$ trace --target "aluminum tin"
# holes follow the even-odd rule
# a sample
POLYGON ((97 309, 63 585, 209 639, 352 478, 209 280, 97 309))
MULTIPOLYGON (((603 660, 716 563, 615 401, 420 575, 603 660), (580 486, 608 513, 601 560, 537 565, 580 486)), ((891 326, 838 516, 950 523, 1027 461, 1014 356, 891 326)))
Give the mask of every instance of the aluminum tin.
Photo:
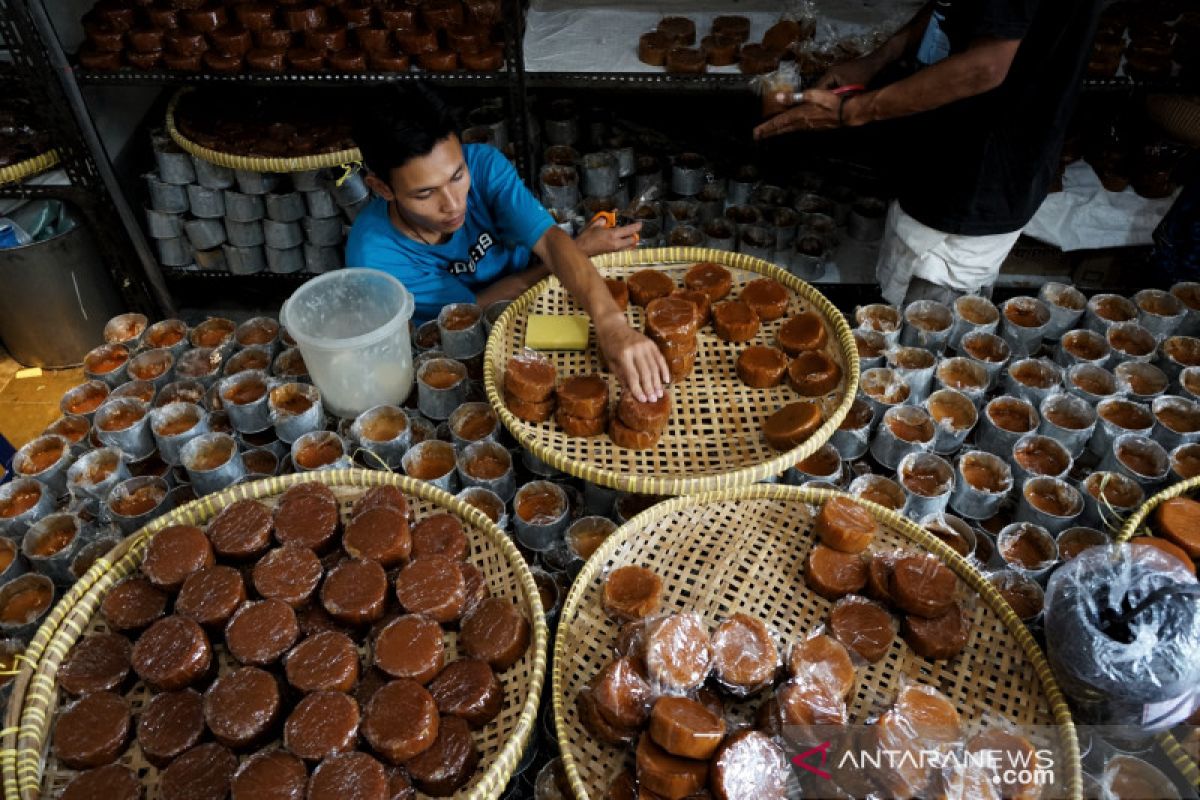
POLYGON ((431 419, 440 420, 448 419, 455 409, 467 400, 468 384, 466 367, 461 362, 446 358, 426 361, 417 369, 418 407, 422 414, 431 419), (425 376, 434 368, 453 371, 461 376, 452 386, 445 388, 437 388, 426 383, 425 376))
POLYGON ((696 153, 683 153, 675 157, 671 171, 671 189, 674 194, 683 197, 692 197, 698 194, 704 185, 707 168, 704 157, 696 153))
POLYGON ((118 386, 128 380, 128 362, 131 357, 130 348, 123 344, 103 344, 94 348, 83 357, 83 375, 89 380, 101 381, 111 388, 118 386), (97 361, 106 359, 112 356, 123 357, 124 361, 119 366, 106 372, 96 372, 93 367, 97 361))
POLYGON ((1092 438, 1089 442, 1089 451, 1095 455, 1103 457, 1109 453, 1112 443, 1116 437, 1126 434, 1134 434, 1149 438, 1153 432, 1154 418, 1152 411, 1145 405, 1121 398, 1109 398, 1097 404, 1098 422, 1092 438), (1105 410, 1117 404, 1128 404, 1143 412, 1147 422, 1145 427, 1133 429, 1123 427, 1112 422, 1106 418, 1105 410))
POLYGON ((934 453, 944 456, 953 454, 961 448, 966 438, 979 422, 979 410, 967 395, 955 390, 941 389, 929 395, 925 402, 925 407, 935 424, 935 437, 932 449, 934 453), (957 428, 951 419, 938 420, 932 413, 935 406, 944 403, 955 404, 958 412, 968 420, 968 424, 957 428))
POLYGON ((193 155, 191 159, 197 183, 201 186, 210 189, 226 189, 234 185, 235 179, 234 171, 229 168, 219 165, 193 155))
POLYGON ((246 247, 237 247, 228 245, 223 248, 226 258, 227 266, 231 274, 240 275, 256 274, 265 271, 267 267, 266 256, 264 248, 260 246, 246 247))
POLYGON ((1021 521, 1012 523, 1004 528, 997 537, 997 550, 1007 569, 1031 579, 1043 585, 1051 572, 1058 563, 1058 555, 1057 544, 1052 533, 1042 526, 1033 523, 1021 521), (1042 551, 1050 554, 1048 559, 1042 562, 1035 568, 1029 568, 1017 562, 1009 560, 1005 554, 1005 544, 1017 536, 1031 536, 1040 542, 1042 551))
POLYGON ((0 622, 0 638, 28 642, 35 634, 55 604, 61 592, 55 586, 52 580, 44 575, 33 573, 26 573, 0 586, 0 607, 4 607, 14 595, 35 588, 43 588, 50 593, 50 600, 46 608, 38 613, 31 621, 20 623, 8 623, 0 622))
POLYGON ((130 534, 140 529, 154 519, 170 510, 170 486, 164 478, 148 475, 131 478, 115 486, 107 498, 105 506, 105 516, 118 526, 124 534, 130 534), (152 487, 161 492, 161 497, 152 508, 142 513, 130 516, 119 513, 114 508, 114 504, 134 493, 152 487))
POLYGON ((1055 349, 1054 358, 1059 365, 1068 368, 1076 364, 1085 363, 1106 368, 1111 362, 1112 352, 1104 335, 1089 329, 1078 329, 1064 333, 1055 349), (1087 355, 1096 355, 1088 359, 1087 355))
POLYGON ((526 548, 539 552, 544 552, 561 543, 567 526, 570 512, 570 503, 566 493, 558 484, 547 481, 533 481, 524 485, 517 491, 514 501, 514 508, 518 507, 522 493, 538 490, 549 490, 561 498, 562 512, 552 520, 544 523, 524 521, 517 513, 513 515, 514 527, 517 541, 526 548))
POLYGON ((219 491, 230 486, 247 473, 235 440, 230 434, 213 432, 196 437, 187 443, 182 450, 181 459, 195 493, 199 497, 219 491), (206 468, 206 462, 217 457, 224 457, 219 465, 212 468, 206 468))
MULTIPOLYGON (((279 176, 274 173, 266 173, 248 170, 235 170, 235 178, 239 191, 244 194, 263 195, 273 192, 279 183, 279 176)), ((293 181, 297 180, 294 173, 293 181)))
POLYGON ((219 219, 225 216, 224 194, 222 190, 208 188, 195 184, 189 184, 187 188, 190 212, 194 217, 206 219, 219 219))
POLYGON ((392 470, 399 469, 402 465, 402 458, 412 442, 413 426, 408 415, 400 407, 388 405, 379 405, 362 412, 355 420, 350 429, 350 436, 368 455, 362 454, 362 459, 377 466, 381 464, 392 470), (377 420, 392 419, 392 426, 398 430, 395 436, 383 441, 366 437, 366 432, 370 430, 377 420))
MULTIPOLYGON (((263 198, 263 206, 266 212, 266 221, 283 223, 290 222, 299 222, 307 210, 304 201, 304 195, 299 192, 285 192, 281 194, 267 194, 263 198)), ((276 245, 277 248, 284 245, 276 245)))
POLYGON ((268 407, 268 397, 274 383, 263 370, 247 370, 223 379, 219 384, 219 392, 226 412, 235 430, 244 433, 257 433, 271 427, 270 409, 268 407), (258 387, 262 392, 251 401, 242 403, 236 402, 230 398, 230 394, 243 386, 258 387))
POLYGON ((1087 328, 1104 335, 1116 321, 1137 321, 1137 308, 1132 301, 1122 296, 1113 294, 1098 294, 1089 299, 1084 316, 1084 323, 1087 328), (1120 316, 1122 320, 1112 320, 1100 315, 1100 311, 1103 306, 1111 306, 1120 316))
POLYGON ((1181 445, 1200 442, 1200 404, 1184 398, 1175 396, 1155 398, 1151 406, 1155 421, 1152 437, 1166 449, 1170 450, 1181 445), (1182 430, 1177 430, 1164 422, 1159 413, 1168 411, 1178 416, 1182 423, 1182 430))
POLYGON ((147 221, 148 232, 151 238, 158 239, 176 239, 183 236, 184 232, 183 225, 184 219, 182 213, 166 212, 147 207, 144 209, 147 221))
POLYGON ((1084 509, 1084 501, 1078 489, 1061 479, 1041 476, 1029 479, 1022 488, 1018 502, 1016 521, 1033 523, 1042 527, 1055 536, 1075 524, 1084 509), (1045 511, 1034 505, 1030 498, 1040 494, 1053 494, 1067 509, 1066 514, 1056 514, 1045 511))
POLYGON ((836 449, 843 461, 854 461, 865 455, 869 447, 870 436, 875 413, 869 402, 862 397, 856 397, 847 419, 853 418, 856 412, 860 406, 871 410, 872 416, 865 424, 850 428, 840 427, 834 432, 829 442, 836 449))
POLYGON ((1084 452, 1097 424, 1097 416, 1094 406, 1082 398, 1071 394, 1057 393, 1044 400, 1039 408, 1041 420, 1038 430, 1040 434, 1054 439, 1067 448, 1073 459, 1079 458, 1084 452), (1052 421, 1051 416, 1055 416, 1066 413, 1072 417, 1073 422, 1081 423, 1079 427, 1064 427, 1052 421))
MULTIPOLYGON (((406 474, 412 475, 411 470, 415 462, 427 452, 449 448, 451 461, 455 460, 452 446, 447 442, 436 439, 427 439, 409 448, 401 458, 401 465, 406 474)), ((454 493, 458 491, 457 470, 452 466, 446 473, 431 480, 425 479, 430 483, 449 492, 454 493)))
POLYGON ((273 386, 268 393, 268 417, 279 441, 289 445, 301 436, 324 427, 325 419, 320 392, 316 387, 310 384, 292 382, 273 386), (308 401, 310 407, 299 413, 294 413, 286 408, 286 402, 299 396, 308 401))
POLYGON ((1014 475, 1014 489, 1018 490, 1030 479, 1039 475, 1045 475, 1052 477, 1066 479, 1070 472, 1073 462, 1069 451, 1060 443, 1053 439, 1037 434, 1026 434, 1013 447, 1008 459, 1014 475), (1066 465, 1061 471, 1053 474, 1040 472, 1028 469, 1022 465, 1017 457, 1017 451, 1031 447, 1054 451, 1066 465))
POLYGON ((907 497, 903 488, 895 481, 883 475, 871 474, 864 474, 852 480, 847 490, 853 496, 875 502, 872 498, 888 501, 880 504, 898 512, 902 511, 907 501, 907 497))
POLYGON ((945 349, 950 337, 954 320, 953 313, 949 307, 944 304, 928 300, 919 300, 908 305, 904 311, 905 324, 901 330, 900 344, 925 349, 935 354, 939 354, 945 349), (933 325, 932 329, 926 329, 913 323, 915 318, 927 318, 933 325))
POLYGON ((142 176, 146 181, 150 197, 150 205, 154 210, 171 213, 183 213, 189 210, 188 198, 185 185, 173 184, 159 180, 158 176, 152 173, 142 176))
POLYGON ((286 249, 278 249, 268 246, 265 250, 268 271, 277 274, 289 274, 302 271, 305 265, 303 246, 297 246, 286 249))
POLYGON ((265 244, 270 248, 281 250, 299 247, 304 241, 303 227, 296 221, 281 221, 266 219, 262 221, 265 244))
MULTIPOLYGON (((210 250, 218 247, 226 242, 226 234, 223 222, 219 219, 191 219, 184 222, 185 234, 190 245, 197 250, 210 250)), ((159 240, 160 242, 169 240, 159 240)))
POLYGON ((1094 406, 1106 399, 1117 396, 1118 388, 1118 382, 1111 372, 1103 368, 1090 363, 1083 363, 1071 366, 1064 377, 1064 385, 1068 393, 1083 399, 1094 406), (1093 388, 1104 391, 1101 393, 1092 390, 1093 388), (1087 388, 1079 383, 1085 384, 1087 388))
POLYGON ((341 245, 344 239, 342 222, 341 217, 317 218, 305 216, 301 221, 306 243, 320 247, 335 247, 341 245))
POLYGON ((472 486, 461 490, 456 496, 456 498, 478 509, 496 524, 503 531, 507 531, 509 524, 509 516, 506 510, 506 504, 494 491, 478 486, 472 486))
POLYGON ((1053 341, 1058 340, 1067 332, 1074 329, 1082 316, 1086 306, 1086 298, 1075 286, 1054 282, 1048 282, 1043 284, 1038 293, 1038 298, 1045 303, 1051 314, 1051 322, 1045 333, 1045 338, 1053 341))
POLYGON ((1004 374, 1001 382, 1004 392, 1009 395, 1024 398, 1039 407, 1049 397, 1062 391, 1063 377, 1061 368, 1048 359, 1023 358, 1010 364, 1004 374), (1017 377, 1029 372, 1030 377, 1036 376, 1039 380, 1034 384, 1025 383, 1017 377))
POLYGON ((954 470, 946 460, 932 453, 914 452, 905 456, 898 467, 897 476, 906 496, 904 514, 914 519, 944 511, 947 505, 954 487, 954 470), (930 496, 914 490, 905 483, 904 476, 913 470, 920 470, 935 473, 942 481, 939 485, 940 490, 930 496))
POLYGON ((1135 434, 1121 434, 1114 439, 1111 446, 1100 462, 1100 469, 1122 473, 1135 480, 1148 493, 1153 493, 1168 477, 1170 469, 1170 460, 1167 451, 1157 441, 1135 434), (1127 465, 1118 457, 1118 453, 1127 448, 1153 463, 1152 472, 1144 474, 1127 465))
POLYGON ((960 341, 961 356, 982 365, 987 375, 989 389, 996 387, 1000 377, 1011 360, 1011 347, 1000 336, 983 331, 973 331, 964 335, 960 341), (993 361, 978 357, 974 354, 984 354, 990 356, 1001 356, 993 361))
POLYGON ((1115 533, 1119 531, 1125 520, 1132 513, 1143 503, 1146 496, 1145 491, 1139 483, 1127 475, 1120 472, 1102 471, 1091 471, 1080 484, 1084 507, 1080 520, 1084 524, 1115 533), (1113 502, 1107 499, 1110 493, 1123 497, 1128 497, 1131 502, 1127 503, 1113 502))
POLYGON ((808 471, 805 465, 809 458, 787 469, 783 477, 783 482, 792 485, 799 485, 816 480, 824 481, 836 485, 842 482, 845 470, 841 454, 832 443, 826 443, 819 448, 810 459, 820 455, 825 459, 836 465, 831 472, 821 473, 808 471))
POLYGON ((902 314, 896 307, 883 304, 871 304, 864 306, 860 306, 855 309, 855 320, 859 328, 880 333, 887 342, 888 346, 894 346, 898 344, 902 326, 902 314))
POLYGON ((1167 375, 1159 367, 1143 362, 1127 361, 1116 365, 1113 370, 1119 393, 1127 396, 1131 399, 1143 403, 1149 403, 1166 393, 1170 385, 1167 375), (1138 388, 1147 391, 1135 391, 1134 382, 1139 384, 1138 388))
POLYGON ((339 216, 339 209, 331 193, 323 189, 319 189, 303 193, 307 215, 312 218, 335 218, 339 216))
POLYGON ((350 468, 354 466, 348 445, 344 438, 337 433, 331 431, 319 430, 304 434, 291 443, 290 452, 290 458, 296 472, 311 472, 350 468), (315 467, 306 466, 299 460, 298 455, 302 454, 308 446, 322 446, 333 442, 339 447, 341 454, 334 460, 315 467))
POLYGON ((160 457, 166 463, 175 466, 182 464, 182 449, 192 438, 209 432, 207 412, 199 405, 194 403, 175 402, 150 410, 150 424, 160 457), (192 427, 179 433, 171 434, 161 434, 160 430, 169 424, 181 421, 193 421, 192 427))
POLYGON ((493 441, 482 441, 469 444, 458 452, 457 467, 460 479, 460 484, 464 487, 476 486, 491 490, 507 502, 516 494, 516 483, 511 454, 504 447, 493 441), (501 476, 494 478, 478 478, 470 474, 467 467, 473 458, 484 455, 500 459, 506 463, 507 467, 501 476))
POLYGON ((10 517, 0 517, 0 535, 13 540, 19 540, 33 523, 53 511, 56 504, 54 495, 44 484, 32 478, 17 477, 0 486, 0 505, 6 505, 18 493, 37 491, 38 499, 25 511, 10 517))
POLYGON ((948 506, 956 513, 965 518, 976 520, 988 519, 996 514, 1013 487, 1013 477, 1011 467, 1001 458, 993 453, 980 450, 966 451, 959 457, 956 463, 957 476, 948 506), (985 487, 977 487, 968 480, 966 469, 968 465, 973 469, 983 468, 991 473, 999 488, 992 490, 985 487))
POLYGON ((966 295, 957 299, 952 308, 954 321, 951 328, 948 344, 953 349, 961 352, 960 344, 965 335, 972 332, 995 333, 999 324, 999 311, 991 301, 978 295, 966 295), (981 319, 985 321, 974 321, 981 319))
POLYGON ((107 321, 103 330, 103 337, 106 343, 115 344, 122 344, 134 350, 141 346, 146 330, 149 326, 149 319, 143 314, 132 311, 115 316, 107 321))
POLYGON ((1167 291, 1149 288, 1141 290, 1133 295, 1132 299, 1138 310, 1138 323, 1151 332, 1157 340, 1161 340, 1177 332, 1187 318, 1188 308, 1179 299, 1167 291), (1145 306, 1152 306, 1155 310, 1150 310, 1145 306))
POLYGON ((1009 344, 1012 349, 1014 357, 1028 356, 1037 353, 1041 346, 1043 339, 1051 324, 1052 316, 1049 307, 1040 300, 1030 297, 1016 297, 1005 302, 1001 308, 1000 334, 1009 344), (1010 308, 1015 314, 1018 310, 1033 314, 1038 320, 1038 324, 1031 326, 1021 325, 1014 322, 1009 318, 1010 308))
POLYGON ((887 365, 910 387, 909 404, 920 404, 930 395, 937 358, 929 351, 920 347, 898 347, 888 351, 886 355, 887 365))
POLYGON ((916 406, 901 406, 889 409, 885 412, 875 433, 870 446, 871 453, 877 462, 890 469, 896 469, 904 458, 908 454, 930 451, 935 435, 935 424, 924 409, 916 406), (891 420, 911 426, 929 429, 927 440, 911 442, 900 438, 893 432, 891 420))
POLYGON ((437 321, 440 337, 441 349, 451 358, 460 359, 470 357, 480 352, 486 343, 486 333, 484 329, 482 308, 472 303, 456 303, 444 306, 438 316, 437 321), (475 315, 475 321, 464 329, 453 330, 446 327, 447 319, 457 311, 468 311, 475 315))
MULTIPOLYGON (((265 243, 265 237, 263 225, 260 221, 241 222, 226 218, 225 224, 227 240, 230 247, 245 248, 259 247, 265 243)), ((226 259, 228 263, 228 253, 226 259)))

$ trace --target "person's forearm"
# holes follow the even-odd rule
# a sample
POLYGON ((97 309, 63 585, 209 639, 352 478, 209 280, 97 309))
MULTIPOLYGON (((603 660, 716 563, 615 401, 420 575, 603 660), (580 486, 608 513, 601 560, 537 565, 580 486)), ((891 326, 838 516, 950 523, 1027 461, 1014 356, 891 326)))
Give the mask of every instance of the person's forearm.
POLYGON ((539 254, 550 270, 563 284, 568 291, 582 306, 596 324, 616 318, 625 318, 604 281, 589 260, 567 234, 556 228, 551 228, 545 235, 541 244, 544 252, 539 254))
POLYGON ((933 12, 934 0, 930 0, 911 19, 882 45, 864 58, 870 62, 877 72, 915 52, 919 48, 933 12))
POLYGON ((992 40, 978 43, 966 51, 949 57, 900 81, 846 100, 843 110, 843 119, 846 125, 856 126, 878 121, 893 119, 932 110, 956 101, 981 94, 999 86, 1005 78, 1021 40, 992 40))
POLYGON ((479 306, 484 308, 495 302, 514 299, 548 275, 549 271, 545 265, 540 264, 494 282, 476 295, 476 302, 479 306))

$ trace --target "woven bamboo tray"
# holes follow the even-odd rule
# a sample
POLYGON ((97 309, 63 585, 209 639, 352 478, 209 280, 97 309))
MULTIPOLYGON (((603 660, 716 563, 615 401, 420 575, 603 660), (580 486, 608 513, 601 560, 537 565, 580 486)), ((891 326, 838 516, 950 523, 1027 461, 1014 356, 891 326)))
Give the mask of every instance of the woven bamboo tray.
MULTIPOLYGON (((126 539, 79 582, 86 590, 69 593, 33 641, 47 641, 36 663, 28 662, 17 677, 5 724, 3 771, 4 797, 25 800, 57 796, 76 773, 61 766, 50 750, 54 717, 65 701, 57 692, 54 675, 74 644, 83 634, 107 630, 97 611, 106 593, 125 577, 137 571, 151 537, 172 524, 204 524, 225 507, 240 499, 258 499, 271 505, 284 490, 297 483, 318 482, 331 486, 341 503, 343 520, 354 502, 369 486, 396 485, 409 497, 411 509, 418 518, 435 511, 450 511, 460 518, 473 545, 470 559, 484 574, 493 595, 515 598, 532 624, 532 643, 522 660, 504 673, 505 707, 499 717, 474 735, 480 754, 480 766, 471 784, 453 796, 461 800, 490 800, 500 796, 521 757, 535 722, 546 666, 547 631, 539 595, 531 573, 511 540, 479 511, 428 483, 381 471, 350 469, 285 476, 244 484, 191 503, 165 515, 126 539)), ((157 799, 158 771, 146 762, 135 741, 119 760, 143 777, 147 800, 157 799)), ((136 715, 152 696, 140 682, 126 694, 136 715)), ((222 645, 214 646, 222 672, 236 665, 222 645)), ((448 633, 452 653, 456 634, 448 633)))
POLYGON ((306 171, 343 166, 362 161, 362 155, 357 147, 321 154, 283 158, 252 157, 209 149, 190 140, 178 130, 175 120, 175 111, 180 100, 194 89, 186 87, 177 92, 170 100, 166 115, 166 128, 173 141, 183 150, 196 157, 217 165, 238 170, 285 173, 306 171))
MULTIPOLYGON (((824 319, 830 334, 826 352, 843 368, 843 382, 820 401, 826 421, 810 439, 791 451, 782 454, 768 446, 760 430, 764 419, 783 405, 802 399, 786 384, 770 389, 754 389, 744 385, 735 372, 736 357, 745 347, 756 344, 776 345, 775 334, 783 320, 764 323, 753 341, 734 344, 719 339, 708 325, 698 335, 700 352, 693 373, 670 389, 672 405, 670 424, 656 447, 641 452, 617 447, 606 434, 588 438, 569 437, 552 421, 538 425, 520 421, 506 408, 500 389, 507 358, 523 349, 526 326, 531 314, 583 313, 556 277, 546 278, 512 303, 495 323, 485 351, 484 376, 488 399, 508 428, 523 446, 553 467, 596 484, 633 492, 673 495, 744 485, 776 476, 813 453, 830 438, 851 407, 857 388, 859 369, 857 350, 850 330, 842 314, 818 290, 767 261, 740 254, 697 248, 663 248, 626 251, 592 259, 602 276, 624 278, 651 265, 669 273, 682 288, 682 276, 694 262, 713 261, 730 269, 734 276, 733 298, 747 281, 767 275, 783 283, 793 294, 787 316, 813 309, 824 319)), ((594 338, 585 352, 546 352, 558 369, 560 379, 575 374, 602 372, 594 338)), ((644 310, 631 304, 627 313, 635 329, 643 330, 644 310)), ((610 395, 614 400, 620 395, 616 380, 610 379, 610 395)))
MULTIPOLYGON (((1200 490, 1200 477, 1183 481, 1168 488, 1151 497, 1127 520, 1118 537, 1117 542, 1125 542, 1137 535, 1154 535, 1154 531, 1145 523, 1157 507, 1168 500, 1200 490)), ((1200 766, 1197 762, 1195 753, 1189 753, 1173 734, 1167 732, 1158 737, 1160 745, 1173 764, 1191 785, 1200 787, 1200 766)))
POLYGON ((49 169, 59 163, 60 158, 56 150, 52 149, 33 158, 0 168, 0 185, 19 182, 49 169))
MULTIPOLYGON (((648 567, 664 579, 663 610, 698 612, 711 627, 719 620, 739 611, 764 620, 785 642, 799 640, 826 622, 831 603, 805 588, 802 565, 815 539, 810 531, 817 504, 842 493, 780 485, 757 485, 672 499, 643 512, 610 536, 584 566, 562 608, 554 652, 553 681, 554 712, 563 762, 577 798, 599 800, 626 757, 626 749, 596 741, 580 722, 575 701, 579 692, 611 657, 618 629, 601 608, 602 584, 609 571, 628 564, 648 567)), ((1079 797, 1081 786, 1079 746, 1071 716, 1046 660, 1026 628, 983 575, 944 544, 899 514, 870 502, 860 501, 885 528, 871 549, 905 548, 931 552, 947 564, 978 597, 967 651, 950 661, 927 661, 914 655, 898 637, 884 660, 859 669, 857 693, 850 701, 851 722, 860 724, 891 706, 903 678, 938 687, 958 708, 965 721, 1000 716, 1020 725, 1057 726, 1058 741, 1043 744, 1057 748, 1055 796, 1066 786, 1069 797, 1079 797)), ((758 700, 731 706, 735 718, 747 720, 758 700)))

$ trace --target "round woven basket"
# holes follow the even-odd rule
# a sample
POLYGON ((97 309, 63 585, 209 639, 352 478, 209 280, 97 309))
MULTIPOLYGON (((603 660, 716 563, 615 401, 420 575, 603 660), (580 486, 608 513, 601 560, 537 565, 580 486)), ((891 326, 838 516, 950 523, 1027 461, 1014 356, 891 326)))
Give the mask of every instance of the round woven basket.
MULTIPOLYGON (((670 388, 672 407, 669 425, 656 447, 638 452, 617 447, 606 434, 588 438, 568 437, 555 423, 533 424, 518 420, 507 408, 501 395, 501 380, 508 358, 523 349, 527 323, 531 314, 582 314, 582 310, 555 276, 543 280, 512 303, 494 324, 484 355, 484 381, 489 400, 504 423, 523 446, 549 465, 592 483, 631 492, 678 495, 744 485, 774 477, 815 452, 830 438, 851 407, 857 389, 859 370, 857 350, 848 323, 834 305, 810 285, 765 260, 739 254, 700 248, 664 248, 627 251, 599 256, 592 261, 605 278, 625 278, 652 265, 669 274, 682 287, 682 275, 694 262, 711 261, 729 268, 734 276, 733 298, 747 281, 767 275, 785 285, 793 293, 787 315, 810 309, 822 317, 830 333, 825 352, 841 366, 843 377, 837 389, 820 399, 825 421, 811 438, 784 454, 769 448, 760 430, 764 419, 780 407, 801 398, 786 384, 770 389, 751 389, 736 376, 736 357, 747 345, 776 345, 775 334, 783 320, 765 323, 751 342, 725 343, 705 327, 698 335, 700 351, 693 374, 670 388)), ((546 352, 561 377, 603 371, 594 340, 584 352, 546 352)), ((631 304, 627 313, 634 328, 642 330, 644 310, 631 304)), ((615 379, 609 387, 614 399, 618 392, 615 379)))
POLYGON ((190 87, 185 87, 177 92, 169 102, 166 115, 166 128, 173 141, 183 150, 196 157, 217 165, 238 170, 285 173, 306 171, 343 166, 362 161, 362 155, 357 147, 321 154, 283 158, 252 157, 209 149, 187 138, 178 130, 175 119, 175 111, 180 100, 189 92, 194 90, 190 87))
MULTIPOLYGON (((175 524, 203 525, 232 502, 256 498, 270 505, 287 488, 298 483, 319 482, 331 487, 340 502, 343 521, 353 502, 372 486, 395 485, 407 495, 418 518, 432 511, 449 511, 460 518, 471 544, 471 560, 483 573, 494 596, 513 597, 532 624, 532 644, 522 659, 503 674, 506 702, 502 714, 474 735, 480 754, 480 767, 470 785, 453 796, 461 800, 491 800, 500 796, 518 764, 534 726, 545 673, 548 632, 534 579, 514 543, 481 512, 428 483, 381 471, 349 469, 277 477, 242 485, 198 500, 165 515, 126 539, 89 571, 58 605, 36 636, 17 680, 6 716, 3 767, 4 797, 25 800, 57 796, 75 773, 62 767, 49 749, 54 719, 62 704, 54 676, 75 642, 88 632, 107 629, 96 611, 109 590, 125 577, 137 572, 149 542, 158 531, 175 524)), ((148 800, 157 797, 158 772, 145 761, 135 741, 119 760, 142 775, 148 800)), ((140 682, 126 695, 136 713, 151 696, 140 682)), ((221 644, 215 648, 223 671, 235 666, 221 644)))
MULTIPOLYGON (((1200 476, 1175 484, 1151 497, 1128 518, 1116 541, 1125 542, 1138 535, 1155 535, 1145 523, 1157 507, 1168 500, 1188 494, 1200 489, 1200 476)), ((1175 766, 1190 784, 1200 788, 1200 766, 1195 759, 1171 733, 1167 732, 1159 736, 1159 742, 1163 750, 1175 766)))
MULTIPOLYGON (((758 485, 673 499, 651 507, 611 535, 584 566, 563 606, 555 644, 552 681, 555 720, 565 769, 577 798, 603 798, 609 782, 625 761, 626 749, 597 741, 582 724, 574 701, 582 688, 612 656, 619 626, 606 617, 601 604, 603 581, 613 569, 627 565, 647 566, 663 579, 663 610, 696 612, 710 625, 738 611, 761 619, 786 642, 799 640, 825 623, 832 603, 813 593, 802 581, 803 563, 815 539, 810 528, 819 503, 842 493, 780 485, 758 485)), ((859 669, 856 695, 850 699, 850 718, 858 724, 890 707, 903 681, 915 681, 939 688, 968 720, 1001 716, 1014 723, 1056 731, 1056 740, 1037 744, 1056 749, 1055 778, 1056 796, 1078 797, 1081 788, 1080 755, 1072 718, 1045 658, 1024 625, 984 576, 947 546, 903 516, 870 502, 858 501, 880 521, 884 535, 876 537, 874 549, 898 547, 930 552, 943 561, 977 596, 967 650, 950 661, 928 661, 913 654, 898 637, 883 660, 859 669)), ((737 720, 749 720, 755 701, 726 707, 737 720)))
POLYGON ((56 150, 52 149, 35 157, 4 167, 0 167, 0 186, 21 181, 47 170, 59 163, 60 158, 56 150))

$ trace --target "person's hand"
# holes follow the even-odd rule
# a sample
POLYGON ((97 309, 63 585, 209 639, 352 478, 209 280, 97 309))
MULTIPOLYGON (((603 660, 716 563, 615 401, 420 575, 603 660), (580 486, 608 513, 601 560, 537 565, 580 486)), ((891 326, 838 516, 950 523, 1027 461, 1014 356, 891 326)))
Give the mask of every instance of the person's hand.
POLYGON ((629 225, 612 228, 606 228, 602 220, 597 220, 589 224, 574 240, 582 252, 589 257, 612 252, 631 249, 635 247, 638 241, 638 235, 642 226, 642 222, 636 222, 629 225))
POLYGON ((811 87, 817 89, 829 90, 842 86, 857 84, 868 84, 874 77, 878 71, 874 62, 868 56, 839 64, 826 71, 811 87))
MULTIPOLYGON (((754 129, 754 139, 759 140, 782 134, 799 131, 818 131, 839 127, 839 109, 843 98, 829 91, 820 89, 812 89, 803 91, 803 98, 800 104, 767 120, 754 129)), ((778 98, 781 103, 788 104, 792 99, 790 93, 780 93, 778 98)))
POLYGON ((608 366, 616 375, 621 384, 640 402, 655 401, 662 396, 670 380, 670 373, 664 358, 656 345, 649 339, 629 326, 624 314, 615 314, 596 322, 597 340, 608 366))

